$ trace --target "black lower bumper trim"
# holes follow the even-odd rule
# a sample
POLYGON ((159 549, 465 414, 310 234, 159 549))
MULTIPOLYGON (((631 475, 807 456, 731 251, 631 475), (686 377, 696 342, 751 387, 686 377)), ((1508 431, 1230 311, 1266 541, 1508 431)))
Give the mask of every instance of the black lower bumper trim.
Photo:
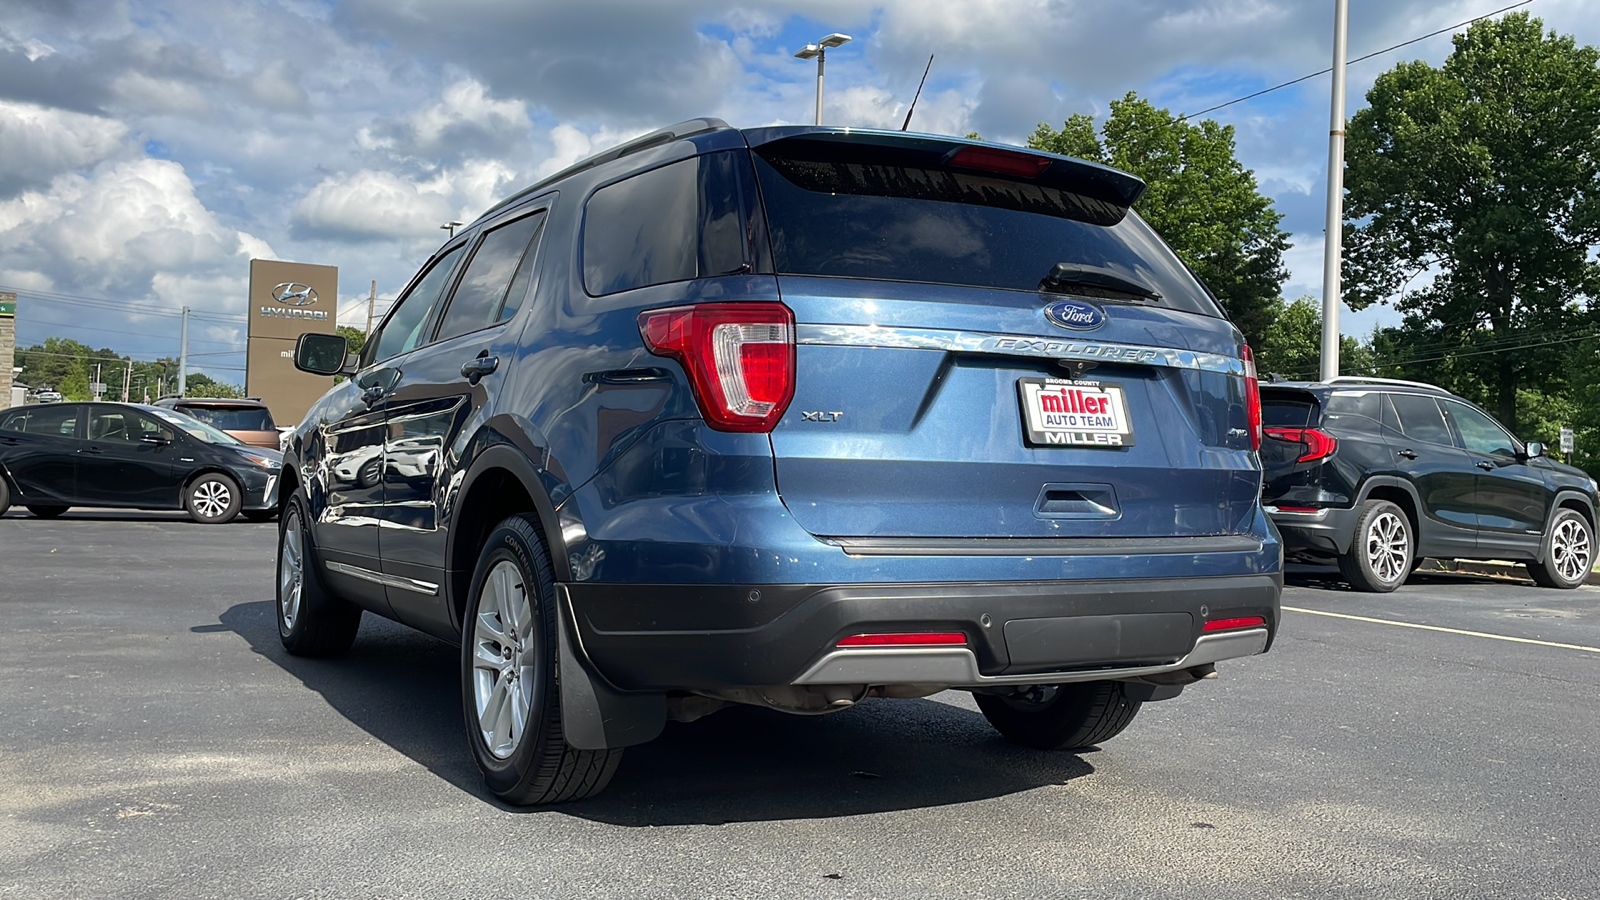
POLYGON ((1207 619, 1260 615, 1273 633, 1278 625, 1281 574, 1187 579, 1159 579, 1113 582, 1026 582, 865 585, 567 585, 584 651, 607 680, 626 690, 708 690, 732 687, 790 684, 842 638, 853 634, 906 631, 963 632, 983 675, 1175 660, 1193 647, 1207 619))

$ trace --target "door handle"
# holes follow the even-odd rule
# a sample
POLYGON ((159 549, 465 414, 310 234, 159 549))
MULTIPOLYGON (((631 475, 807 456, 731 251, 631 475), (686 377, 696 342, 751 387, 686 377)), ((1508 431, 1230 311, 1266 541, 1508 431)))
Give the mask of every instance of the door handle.
POLYGON ((498 365, 498 357, 488 356, 486 349, 480 356, 462 365, 460 371, 462 376, 468 379, 470 384, 476 385, 482 377, 494 372, 498 365))
POLYGON ((1493 471, 1496 467, 1494 463, 1486 460, 1476 462, 1477 467, 1485 471, 1493 471))
POLYGON ((1414 450, 1408 449, 1401 449, 1397 455, 1408 460, 1415 460, 1418 455, 1414 450))
POLYGON ((102 448, 91 446, 78 451, 81 453, 88 455, 98 455, 104 452, 102 448))

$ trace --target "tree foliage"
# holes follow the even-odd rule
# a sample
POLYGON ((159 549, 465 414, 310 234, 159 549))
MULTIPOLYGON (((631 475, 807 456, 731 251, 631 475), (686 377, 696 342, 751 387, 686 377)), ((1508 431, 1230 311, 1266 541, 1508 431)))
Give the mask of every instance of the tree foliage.
MULTIPOLYGON (((17 379, 33 389, 52 388, 61 392, 66 400, 83 401, 93 399, 90 387, 99 365, 99 378, 108 386, 103 399, 120 400, 124 383, 129 385, 129 400, 140 403, 148 393, 149 400, 157 399, 163 390, 174 392, 179 369, 178 360, 166 357, 152 361, 134 360, 109 348, 94 349, 75 340, 53 337, 32 346, 17 349, 15 364, 24 367, 17 379)), ((187 393, 191 396, 202 396, 235 398, 243 396, 243 389, 234 384, 216 381, 203 373, 191 371, 187 377, 187 393)))
POLYGON ((346 339, 349 353, 359 355, 364 347, 367 337, 366 332, 353 326, 342 326, 337 326, 337 333, 346 339))
POLYGON ((1057 130, 1041 123, 1027 142, 1029 147, 1100 162, 1137 175, 1149 186, 1135 209, 1173 248, 1217 296, 1253 347, 1261 345, 1272 327, 1276 312, 1282 307, 1281 288, 1288 275, 1281 258, 1288 246, 1288 235, 1280 229, 1281 215, 1258 189, 1254 174, 1235 158, 1234 129, 1207 119, 1197 124, 1178 118, 1131 93, 1110 104, 1110 112, 1098 133, 1092 117, 1076 113, 1057 130))
MULTIPOLYGON (((1274 324, 1258 344, 1253 344, 1258 371, 1289 380, 1316 380, 1320 374, 1322 319, 1321 306, 1310 297, 1302 297, 1290 303, 1276 299, 1269 310, 1274 324)), ((1367 346, 1347 335, 1341 337, 1341 371, 1345 374, 1372 374, 1372 356, 1367 346)))
POLYGON ((1357 310, 1398 293, 1405 324, 1387 337, 1389 363, 1483 401, 1514 431, 1519 425, 1519 389, 1557 395, 1566 389, 1571 343, 1596 330, 1595 298, 1600 292, 1600 268, 1591 256, 1600 234, 1600 53, 1565 36, 1544 33, 1542 22, 1523 13, 1478 23, 1454 38, 1455 49, 1441 67, 1409 61, 1380 76, 1347 130, 1345 301, 1357 310), (1426 270, 1432 282, 1410 289, 1411 280, 1426 270))

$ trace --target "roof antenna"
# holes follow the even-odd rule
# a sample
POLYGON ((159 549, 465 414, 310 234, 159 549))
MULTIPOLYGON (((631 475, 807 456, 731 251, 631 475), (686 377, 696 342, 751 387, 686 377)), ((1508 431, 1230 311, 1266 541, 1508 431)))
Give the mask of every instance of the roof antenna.
POLYGON ((908 129, 916 103, 930 70, 934 55, 930 53, 930 58, 921 81, 911 104, 908 110, 907 115, 901 129, 902 133, 908 129))

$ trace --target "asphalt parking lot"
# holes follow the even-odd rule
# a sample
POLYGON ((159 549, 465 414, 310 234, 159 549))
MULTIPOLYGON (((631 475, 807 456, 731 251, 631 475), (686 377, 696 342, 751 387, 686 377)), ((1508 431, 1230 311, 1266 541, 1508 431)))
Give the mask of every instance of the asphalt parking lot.
POLYGON ((335 662, 288 658, 278 644, 271 606, 274 523, 199 527, 180 515, 74 512, 50 522, 12 511, 0 527, 0 897, 1035 897, 1593 897, 1600 891, 1600 588, 1553 592, 1524 583, 1447 575, 1423 576, 1393 595, 1354 595, 1314 569, 1293 575, 1281 639, 1268 656, 1223 665, 1221 680, 1192 687, 1179 700, 1147 705, 1129 731, 1093 753, 1043 754, 1003 743, 960 693, 917 701, 877 701, 819 720, 737 709, 681 726, 629 754, 610 790, 588 803, 528 812, 498 806, 480 787, 462 733, 455 649, 370 616, 351 655, 335 662))

